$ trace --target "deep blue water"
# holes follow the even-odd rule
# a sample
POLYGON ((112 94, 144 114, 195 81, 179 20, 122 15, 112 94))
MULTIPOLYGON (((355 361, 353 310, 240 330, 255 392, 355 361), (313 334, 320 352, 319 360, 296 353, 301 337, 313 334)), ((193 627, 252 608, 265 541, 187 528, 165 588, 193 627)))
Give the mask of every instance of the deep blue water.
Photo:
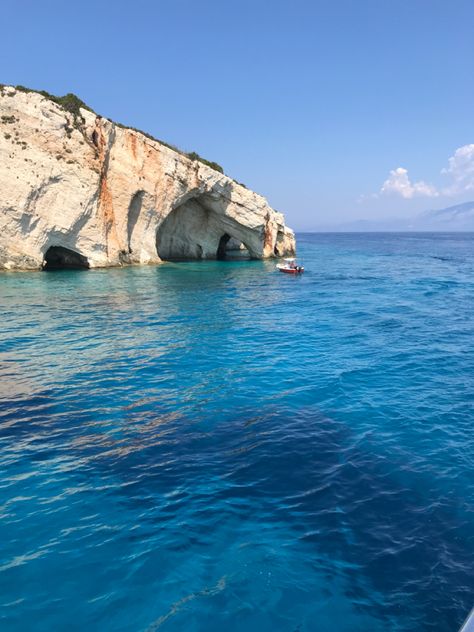
POLYGON ((299 235, 299 254, 308 271, 295 279, 275 272, 275 262, 209 262, 85 272, 7 273, 0 275, 0 624, 1 630, 88 630, 297 632, 318 631, 456 631, 474 603, 474 235, 299 235))

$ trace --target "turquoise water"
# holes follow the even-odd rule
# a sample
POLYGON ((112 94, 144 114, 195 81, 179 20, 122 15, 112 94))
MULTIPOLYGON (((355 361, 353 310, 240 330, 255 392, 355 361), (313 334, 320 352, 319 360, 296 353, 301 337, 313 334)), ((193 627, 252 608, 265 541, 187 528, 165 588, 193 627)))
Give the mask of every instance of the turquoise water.
POLYGON ((299 235, 299 253, 308 271, 297 279, 275 272, 274 262, 202 262, 103 271, 1 274, 0 279, 0 627, 5 630, 255 631, 456 631, 474 603, 474 336, 474 235, 353 235, 299 235))

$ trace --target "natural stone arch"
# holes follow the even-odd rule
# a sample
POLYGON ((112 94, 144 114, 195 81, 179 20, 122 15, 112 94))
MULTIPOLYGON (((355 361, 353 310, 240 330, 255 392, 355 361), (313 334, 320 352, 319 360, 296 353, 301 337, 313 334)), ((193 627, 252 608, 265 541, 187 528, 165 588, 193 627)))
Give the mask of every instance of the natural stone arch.
POLYGON ((216 255, 217 260, 245 260, 251 258, 248 247, 240 240, 232 237, 226 232, 220 239, 216 255))
MULTIPOLYGON (((242 227, 233 219, 213 208, 204 195, 203 196, 186 200, 170 212, 160 225, 157 231, 156 240, 157 255, 163 260, 210 259, 227 259, 227 245, 231 243, 246 244, 246 229, 242 227)), ((245 249, 254 257, 259 257, 259 253, 253 251, 245 244, 245 249)))
POLYGON ((195 198, 186 201, 171 211, 160 225, 157 232, 156 241, 157 254, 163 260, 198 259, 205 258, 208 253, 204 252, 203 243, 208 244, 214 237, 208 233, 206 228, 209 224, 209 213, 195 198))
POLYGON ((246 260, 252 258, 250 250, 248 246, 243 242, 238 239, 231 238, 226 246, 226 259, 239 260, 246 260))
POLYGON ((84 256, 77 252, 62 246, 50 246, 44 255, 43 266, 43 270, 48 271, 66 269, 87 269, 90 267, 88 259, 84 256))

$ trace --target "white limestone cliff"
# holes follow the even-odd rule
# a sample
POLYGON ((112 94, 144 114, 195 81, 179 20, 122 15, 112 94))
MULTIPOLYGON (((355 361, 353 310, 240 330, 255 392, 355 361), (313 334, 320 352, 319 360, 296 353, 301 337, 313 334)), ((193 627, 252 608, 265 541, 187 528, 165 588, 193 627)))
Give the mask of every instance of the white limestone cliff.
POLYGON ((293 254, 295 249, 294 233, 285 226, 283 215, 273 210, 264 198, 210 167, 136 131, 122 127, 85 109, 74 114, 41 94, 5 86, 0 89, 0 269, 41 269, 45 262, 99 267, 160 262, 167 259, 190 258, 216 258, 225 252, 227 241, 234 247, 243 244, 253 258, 261 258, 293 254))

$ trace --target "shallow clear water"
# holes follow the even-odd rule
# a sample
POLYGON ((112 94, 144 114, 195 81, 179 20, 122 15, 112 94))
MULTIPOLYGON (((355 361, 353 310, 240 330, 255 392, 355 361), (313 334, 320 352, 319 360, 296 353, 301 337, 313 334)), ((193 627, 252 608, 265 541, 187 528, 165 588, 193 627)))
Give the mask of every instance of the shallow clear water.
POLYGON ((209 262, 84 272, 2 274, 0 281, 0 623, 2 630, 50 630, 238 631, 456 631, 474 602, 474 336, 474 235, 353 235, 299 235, 299 253, 308 271, 296 279, 275 272, 274 262, 209 262))

